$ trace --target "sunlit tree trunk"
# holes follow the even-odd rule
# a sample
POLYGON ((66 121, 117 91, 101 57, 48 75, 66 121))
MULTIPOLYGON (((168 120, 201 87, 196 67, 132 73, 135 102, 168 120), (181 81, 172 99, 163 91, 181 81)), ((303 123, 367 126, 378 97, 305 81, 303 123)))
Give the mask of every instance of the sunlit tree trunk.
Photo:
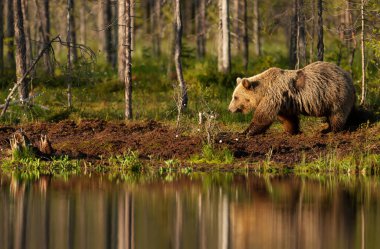
POLYGON ((14 19, 14 15, 13 0, 6 0, 7 16, 7 21, 6 38, 6 42, 5 42, 7 49, 7 54, 6 59, 7 63, 12 71, 15 67, 15 56, 14 49, 15 51, 14 44, 15 34, 14 19))
POLYGON ((348 38, 349 44, 349 52, 350 50, 349 58, 348 62, 349 62, 351 75, 352 77, 353 71, 353 64, 356 50, 357 46, 356 36, 355 31, 356 30, 353 23, 352 14, 352 4, 349 2, 351 1, 346 1, 346 18, 349 28, 349 40, 348 38))
POLYGON ((197 0, 196 24, 197 47, 197 57, 201 59, 205 57, 206 49, 206 0, 197 0))
POLYGON ((4 58, 3 60, 4 52, 4 42, 3 44, 4 38, 4 5, 3 1, 0 1, 0 75, 2 75, 4 70, 4 58))
POLYGON ((126 32, 125 37, 126 60, 125 67, 126 65, 125 72, 125 118, 129 120, 133 119, 132 118, 132 49, 131 51, 132 45, 132 34, 133 32, 131 24, 131 19, 134 17, 131 17, 131 10, 132 6, 131 4, 131 0, 125 0, 126 4, 125 5, 125 13, 126 11, 125 20, 125 34, 126 32))
POLYGON ((261 55, 261 51, 260 32, 260 21, 259 4, 259 0, 253 0, 253 30, 252 37, 254 48, 255 55, 259 56, 261 55))
POLYGON ((89 0, 81 0, 80 13, 80 18, 79 16, 80 22, 80 43, 85 44, 86 44, 86 38, 87 22, 86 18, 87 14, 87 1, 89 0))
POLYGON ((234 35, 235 39, 234 38, 235 44, 235 48, 238 55, 240 54, 241 50, 241 36, 242 38, 241 31, 241 26, 240 28, 241 20, 241 12, 242 14, 240 3, 241 0, 233 0, 233 19, 232 23, 234 35))
POLYGON ((125 31, 126 19, 124 18, 126 14, 125 4, 125 0, 119 0, 118 3, 118 78, 120 83, 124 85, 125 75, 126 51, 124 46, 126 41, 126 33, 125 31))
POLYGON ((72 55, 75 49, 73 49, 73 45, 75 44, 73 41, 73 36, 72 38, 73 33, 71 29, 75 26, 73 24, 72 26, 73 16, 72 18, 73 10, 73 0, 67 0, 67 46, 68 50, 67 57, 67 74, 68 78, 67 97, 67 104, 70 109, 72 106, 72 102, 71 83, 72 85, 71 79, 73 59, 73 55, 72 55))
POLYGON ((249 69, 248 68, 249 58, 249 42, 248 31, 248 27, 247 22, 248 24, 247 11, 247 0, 242 0, 242 6, 243 14, 242 27, 243 45, 243 62, 245 70, 249 69))
POLYGON ((297 17, 297 13, 295 10, 294 13, 291 18, 290 29, 289 56, 289 64, 290 68, 294 68, 296 67, 297 57, 297 17))
POLYGON ((366 67, 365 48, 365 16, 364 12, 365 4, 365 0, 361 0, 361 67, 362 75, 361 98, 360 105, 365 105, 366 103, 367 88, 366 79, 366 70, 365 65, 366 67))
POLYGON ((112 51, 113 47, 112 40, 112 26, 111 28, 112 22, 112 11, 111 0, 105 0, 104 3, 105 4, 104 9, 104 16, 105 20, 104 21, 105 25, 104 29, 105 35, 105 44, 106 59, 109 64, 112 64, 112 51))
POLYGON ((315 28, 315 0, 311 0, 311 27, 310 38, 309 55, 309 63, 312 63, 314 60, 314 46, 315 28))
MULTIPOLYGON (((16 76, 18 81, 23 77, 26 72, 27 68, 26 59, 26 43, 24 29, 23 21, 22 4, 21 0, 14 0, 14 24, 15 36, 16 58, 16 76)), ((19 96, 22 103, 28 98, 29 94, 28 81, 24 80, 19 87, 19 96)))
POLYGON ((179 85, 181 97, 180 102, 180 109, 184 109, 187 107, 188 103, 187 87, 183 76, 182 67, 181 55, 182 53, 182 23, 181 4, 181 0, 174 0, 175 2, 175 40, 174 61, 176 70, 177 78, 179 85))
POLYGON ((69 26, 68 29, 70 33, 70 34, 67 35, 70 37, 70 44, 71 42, 70 51, 70 57, 71 63, 72 65, 76 63, 77 61, 78 56, 77 55, 77 51, 75 47, 77 43, 76 40, 76 28, 74 14, 74 0, 68 0, 68 11, 67 15, 68 21, 67 25, 69 26))
POLYGON ((161 25, 161 0, 154 0, 153 12, 152 13, 151 19, 153 23, 152 28, 153 36, 152 38, 153 52, 155 56, 160 56, 161 54, 161 33, 162 29, 161 25))
POLYGON ((306 40, 305 25, 304 4, 304 0, 296 0, 297 23, 297 58, 296 69, 297 69, 306 65, 306 40))
POLYGON ((219 24, 218 55, 218 71, 222 73, 229 73, 230 71, 230 65, 231 61, 230 56, 230 40, 229 17, 229 7, 228 0, 219 0, 219 24))
POLYGON ((324 50, 323 31, 323 0, 317 0, 318 21, 317 28, 318 37, 317 46, 317 55, 318 61, 323 61, 324 59, 324 50))

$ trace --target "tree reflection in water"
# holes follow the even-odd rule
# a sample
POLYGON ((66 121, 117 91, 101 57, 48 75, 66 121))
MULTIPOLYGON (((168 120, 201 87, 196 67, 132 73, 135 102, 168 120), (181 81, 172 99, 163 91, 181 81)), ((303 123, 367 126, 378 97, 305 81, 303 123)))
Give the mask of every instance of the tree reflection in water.
POLYGON ((0 248, 34 248, 38 249, 59 248, 197 248, 203 249, 210 248, 293 248, 380 248, 380 186, 378 178, 357 176, 306 178, 291 176, 270 176, 219 174, 203 174, 175 177, 173 181, 152 180, 142 183, 117 183, 98 177, 73 177, 67 180, 43 177, 36 181, 22 181, 4 176, 0 176, 0 248))

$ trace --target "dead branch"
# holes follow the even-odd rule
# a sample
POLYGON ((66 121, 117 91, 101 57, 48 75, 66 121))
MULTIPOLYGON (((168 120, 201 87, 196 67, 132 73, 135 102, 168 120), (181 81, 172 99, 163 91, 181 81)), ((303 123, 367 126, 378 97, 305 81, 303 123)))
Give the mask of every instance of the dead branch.
POLYGON ((35 66, 42 57, 44 53, 50 50, 51 46, 52 43, 60 39, 59 35, 58 35, 48 42, 40 51, 37 57, 30 66, 26 72, 20 80, 16 83, 15 83, 14 87, 13 87, 5 100, 5 103, 1 113, 0 117, 3 117, 8 108, 12 97, 17 88, 18 88, 34 68, 35 66))

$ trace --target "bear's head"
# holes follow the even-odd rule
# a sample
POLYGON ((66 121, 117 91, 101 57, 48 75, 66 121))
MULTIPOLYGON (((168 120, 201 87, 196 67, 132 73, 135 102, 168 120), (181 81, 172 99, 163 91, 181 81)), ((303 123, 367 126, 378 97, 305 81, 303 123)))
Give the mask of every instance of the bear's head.
POLYGON ((233 113, 237 112, 241 112, 245 114, 249 113, 251 111, 257 107, 262 97, 257 91, 258 86, 260 85, 259 81, 251 81, 245 78, 241 79, 242 78, 237 78, 237 85, 233 93, 231 101, 229 105, 229 111, 233 113))

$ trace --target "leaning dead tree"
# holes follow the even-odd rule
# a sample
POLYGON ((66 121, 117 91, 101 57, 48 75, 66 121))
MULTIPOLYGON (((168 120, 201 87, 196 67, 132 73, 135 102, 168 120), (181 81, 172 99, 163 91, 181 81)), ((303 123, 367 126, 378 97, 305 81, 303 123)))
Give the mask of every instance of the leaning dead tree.
MULTIPOLYGON (((95 53, 88 47, 84 45, 80 44, 73 44, 66 41, 62 41, 59 35, 52 39, 41 48, 37 55, 32 61, 31 65, 27 69, 22 77, 18 78, 12 89, 11 89, 3 105, 0 105, 1 112, 0 117, 4 116, 7 110, 10 105, 14 95, 19 87, 26 82, 27 77, 32 73, 35 67, 40 60, 46 53, 50 53, 54 55, 54 51, 52 45, 54 43, 58 43, 63 46, 69 47, 73 47, 81 52, 83 58, 89 58, 93 64, 95 60, 95 53)), ((36 96, 29 96, 22 101, 26 104, 29 104, 31 99, 36 96)), ((22 103, 19 99, 13 102, 16 103, 22 103)))
MULTIPOLYGON (((54 42, 60 41, 60 40, 59 36, 58 36, 54 38, 41 49, 37 57, 33 61, 29 68, 25 71, 22 77, 17 78, 17 81, 13 87, 5 100, 5 104, 1 106, 2 110, 0 117, 2 117, 6 112, 10 104, 12 97, 17 89, 25 83, 28 76, 33 70, 35 66, 45 53, 46 53, 51 50, 51 44, 54 42)), ((28 100, 28 97, 23 100, 24 102, 28 100)))
POLYGON ((177 77, 177 78, 179 84, 180 94, 178 102, 178 118, 180 117, 181 111, 187 107, 188 103, 187 87, 183 76, 182 67, 181 57, 182 49, 182 34, 183 30, 182 23, 181 4, 181 0, 175 0, 175 48, 174 59, 177 77))

